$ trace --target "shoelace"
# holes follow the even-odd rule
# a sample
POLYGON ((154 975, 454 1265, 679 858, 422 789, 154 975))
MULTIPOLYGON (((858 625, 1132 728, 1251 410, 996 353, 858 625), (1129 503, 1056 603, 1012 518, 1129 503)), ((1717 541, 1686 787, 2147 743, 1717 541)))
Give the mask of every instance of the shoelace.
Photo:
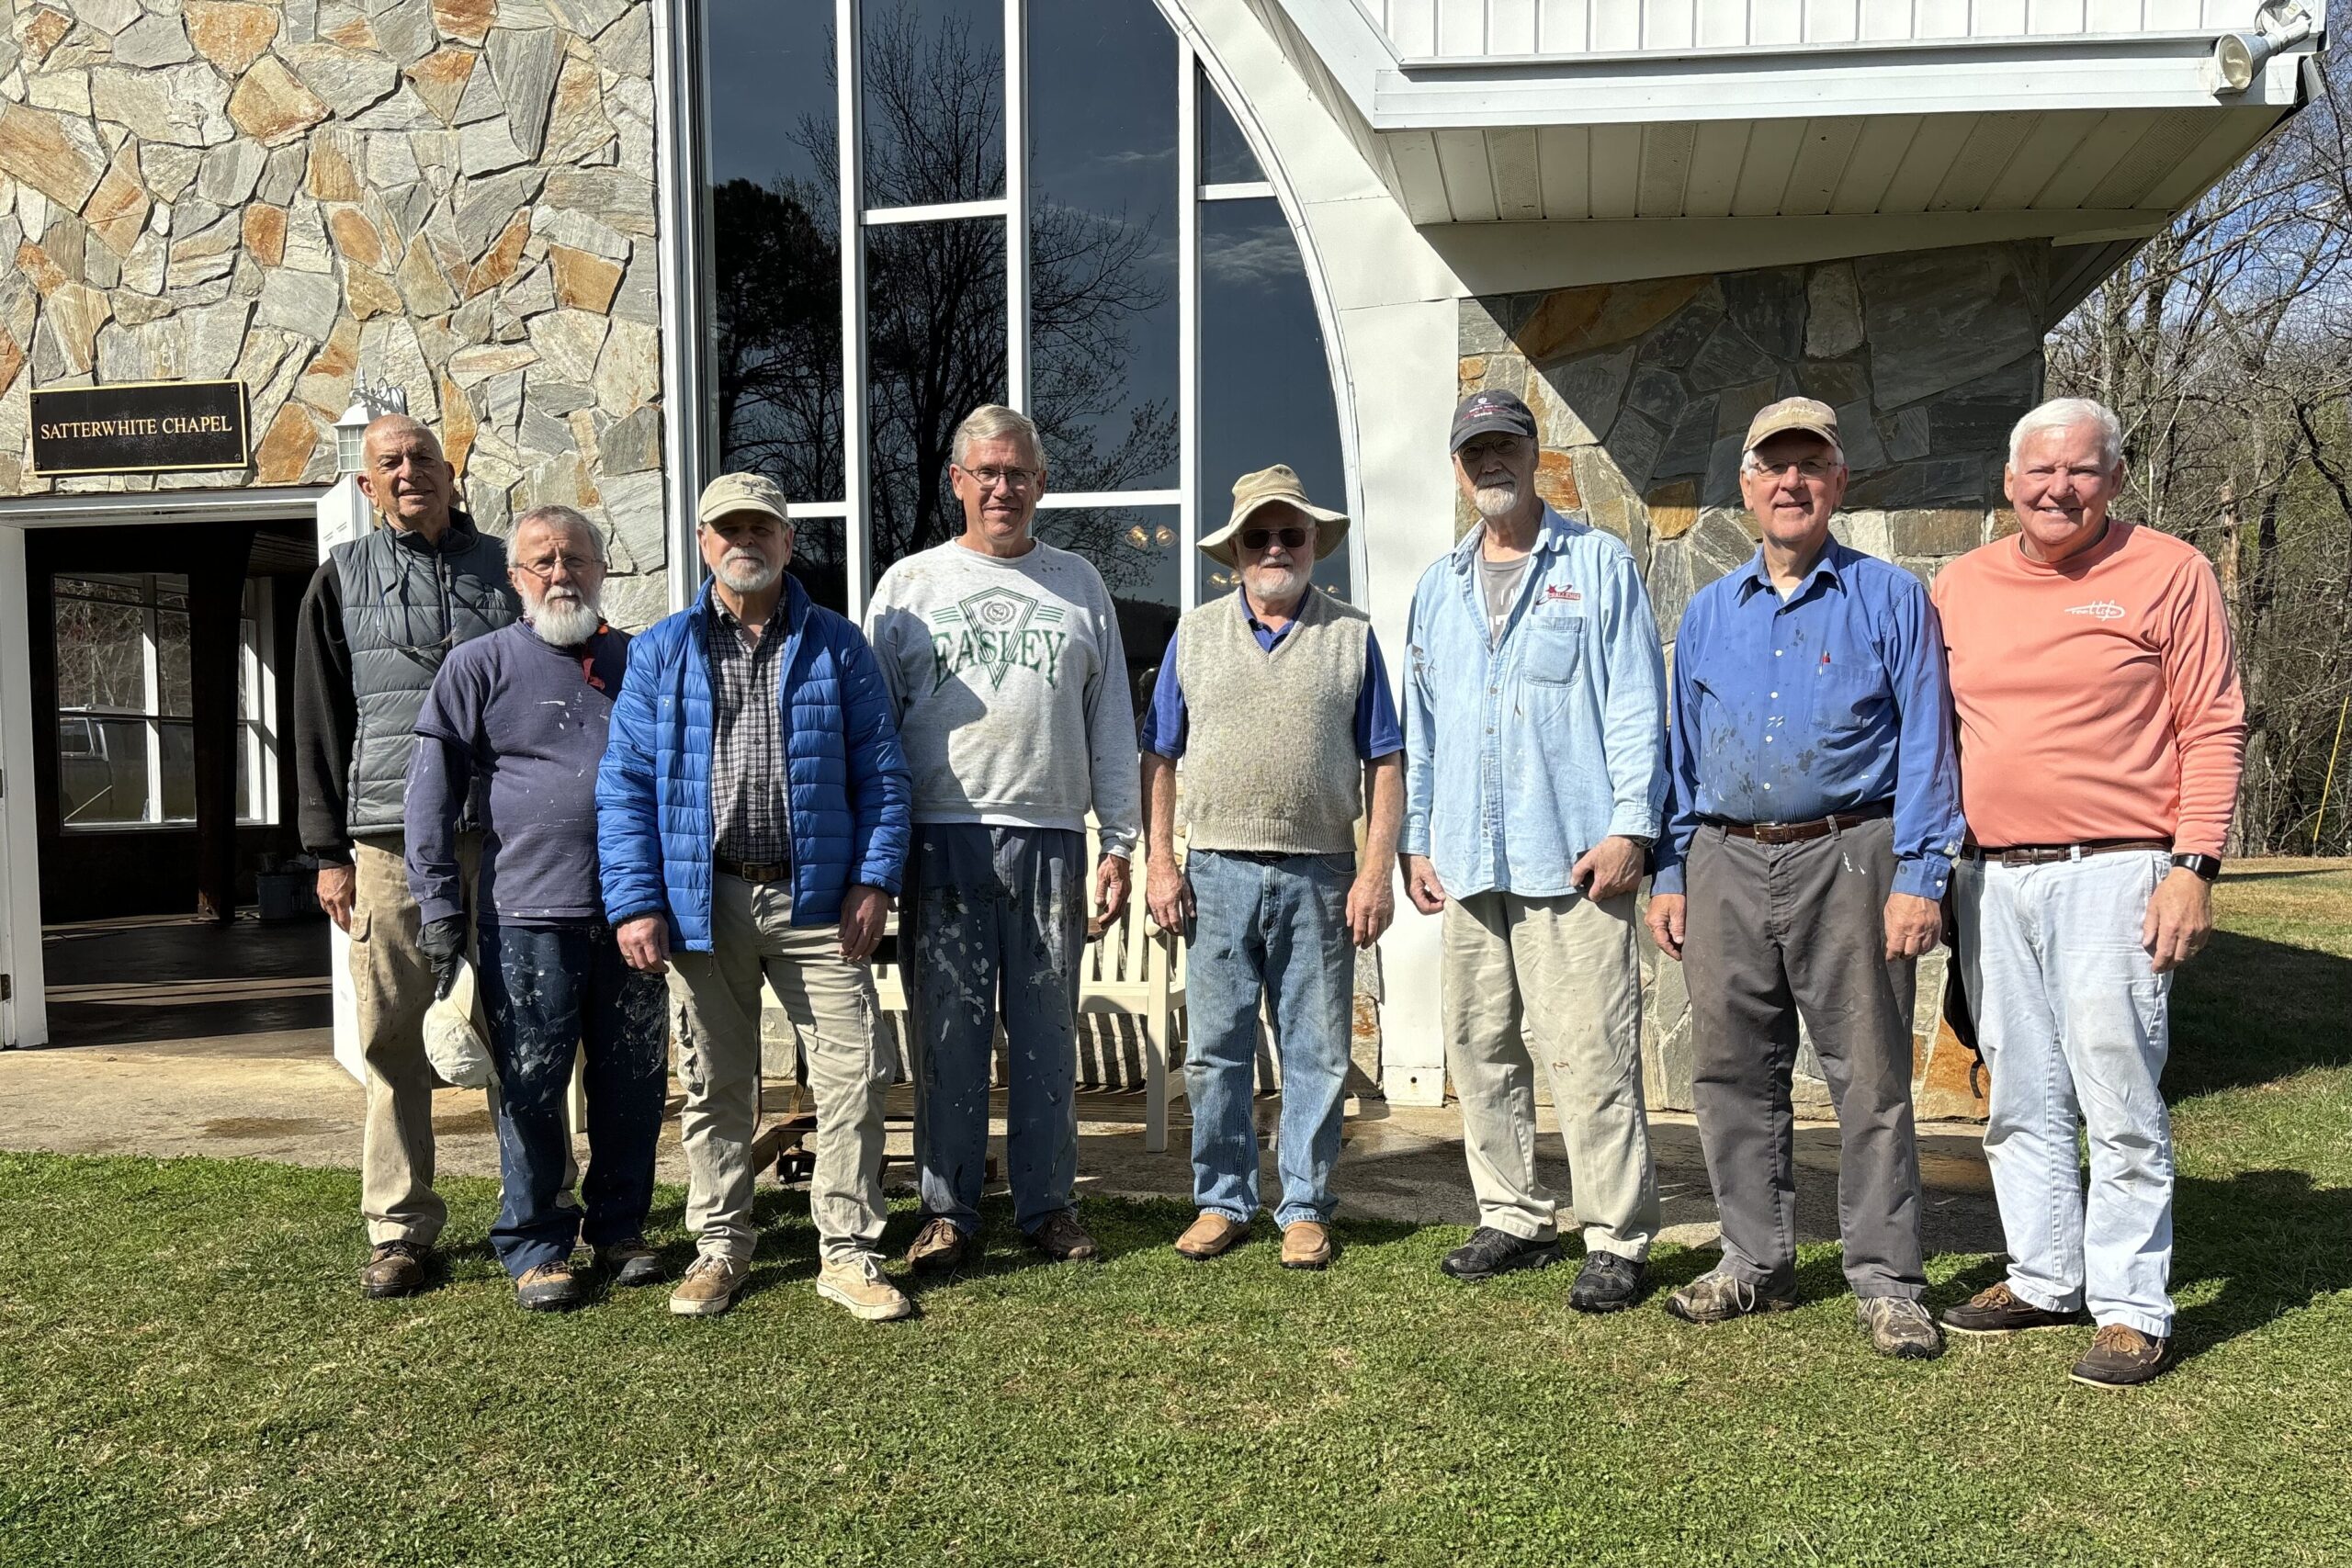
POLYGON ((2092 1344, 2093 1350, 2122 1351, 2136 1354, 2143 1352, 2148 1343, 2146 1337, 2127 1324, 2111 1324, 2101 1326, 2096 1333, 2092 1344))

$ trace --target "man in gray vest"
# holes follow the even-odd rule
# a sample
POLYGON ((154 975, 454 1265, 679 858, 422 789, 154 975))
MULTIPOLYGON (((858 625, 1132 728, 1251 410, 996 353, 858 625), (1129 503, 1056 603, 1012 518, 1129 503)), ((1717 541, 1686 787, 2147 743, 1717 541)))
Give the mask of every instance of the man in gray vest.
MULTIPOLYGON (((420 945, 421 918, 404 877, 403 799, 419 712, 450 648, 515 622, 521 610, 508 580, 503 545, 452 505, 457 478, 431 430, 407 415, 384 415, 367 426, 357 482, 385 525, 334 548, 318 569, 300 605, 293 699, 300 829, 305 848, 319 860, 318 894, 322 908, 349 936, 366 1080, 361 1197, 372 1249, 360 1283, 368 1297, 407 1296, 425 1285, 430 1250, 446 1220, 446 1206, 433 1190, 432 1073, 423 1050, 422 1023, 435 989, 435 964, 420 945)), ((471 846, 461 857, 467 907, 471 909, 471 846)))
POLYGON ((1174 1244, 1182 1257, 1203 1262, 1245 1240, 1259 1206, 1261 1157, 1251 1111, 1261 1001, 1267 1002, 1280 1063, 1282 1110, 1277 1141, 1283 1267, 1319 1270, 1332 1258, 1330 1176, 1338 1156, 1353 1018, 1354 949, 1372 945, 1394 918, 1395 852, 1403 812, 1403 742, 1387 674, 1365 613, 1313 588, 1310 566, 1341 544, 1348 517, 1310 505, 1294 470, 1280 465, 1239 479, 1228 523, 1198 547, 1240 573, 1241 590, 1188 612, 1170 642, 1142 733, 1148 861, 1146 900, 1158 924, 1191 939, 1186 1071, 1198 1218, 1174 1244), (1188 856, 1180 869, 1173 854, 1177 761, 1183 757, 1188 856), (1361 861, 1355 829, 1369 816, 1361 861))

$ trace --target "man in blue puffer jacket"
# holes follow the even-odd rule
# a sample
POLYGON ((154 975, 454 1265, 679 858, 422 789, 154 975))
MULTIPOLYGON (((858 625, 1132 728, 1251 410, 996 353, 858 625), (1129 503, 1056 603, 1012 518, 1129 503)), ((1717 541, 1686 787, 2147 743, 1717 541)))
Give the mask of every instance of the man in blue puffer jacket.
POLYGON ((877 1036, 878 1006, 866 965, 899 886, 910 834, 910 781, 887 690, 868 642, 851 622, 816 604, 786 571, 793 536, 781 491, 763 475, 725 474, 710 482, 698 502, 698 544, 713 576, 693 607, 661 621, 635 640, 597 781, 598 843, 604 905, 628 964, 668 976, 678 1032, 678 1068, 686 1094, 681 1131, 690 1175, 687 1217, 700 1253, 670 1300, 673 1312, 698 1316, 726 1311, 745 1281, 753 1247, 752 1145, 758 1115, 761 980, 770 983, 802 1038, 818 1111, 810 1204, 823 1255, 817 1290, 863 1319, 902 1318, 912 1305, 881 1271, 883 1098, 894 1064, 877 1036))

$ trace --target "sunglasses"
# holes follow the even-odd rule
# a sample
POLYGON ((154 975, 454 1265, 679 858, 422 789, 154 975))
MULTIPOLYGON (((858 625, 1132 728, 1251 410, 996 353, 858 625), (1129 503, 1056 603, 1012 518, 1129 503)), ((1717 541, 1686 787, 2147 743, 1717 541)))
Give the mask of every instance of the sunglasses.
POLYGON ((1246 550, 1261 551, 1266 548, 1272 541, 1278 539, 1285 548, 1295 550, 1304 547, 1308 536, 1308 529, 1295 526, 1278 529, 1246 529, 1240 536, 1240 543, 1246 550))

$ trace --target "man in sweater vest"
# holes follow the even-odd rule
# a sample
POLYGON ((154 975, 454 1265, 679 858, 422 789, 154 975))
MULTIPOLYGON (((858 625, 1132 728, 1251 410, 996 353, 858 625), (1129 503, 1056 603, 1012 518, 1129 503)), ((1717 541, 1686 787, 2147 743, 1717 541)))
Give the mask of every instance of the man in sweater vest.
POLYGON ((2108 515, 2124 477, 2121 428, 2113 412, 2088 399, 2058 399, 2028 414, 2013 431, 2006 483, 2019 531, 1954 561, 1934 582, 1958 723, 1962 806, 1971 839, 1955 875, 1960 964, 1991 1083, 1985 1149, 2011 1260, 2007 1279, 1943 1314, 1946 1326, 1963 1334, 2006 1334, 2094 1319, 2098 1328, 2071 1376, 2093 1386, 2127 1387, 2157 1376, 2168 1361, 2174 1305, 2168 1294, 2174 1163, 2160 1077, 2168 1052, 2168 994, 2174 971, 2205 944, 2211 928, 2211 895, 2239 784, 2246 726, 2226 608, 2212 565, 2189 543, 2108 515), (2078 1127, 2087 1134, 2091 1181, 2086 1203, 2077 1158, 2078 1127))
POLYGON ((1246 1238, 1260 1204, 1260 1155, 1251 1110, 1261 1000, 1267 1002, 1280 1066, 1282 1107, 1278 1143, 1283 1267, 1318 1270, 1332 1259, 1330 1175, 1339 1153, 1353 1011, 1354 949, 1372 945, 1393 919, 1395 848, 1402 818, 1402 741, 1387 675, 1364 613, 1313 588, 1310 565, 1340 547, 1348 518, 1311 505, 1293 470, 1279 465, 1237 480, 1230 520, 1198 547, 1240 573, 1241 590, 1190 611, 1171 637, 1142 732, 1149 910, 1159 925, 1189 938, 1187 1090, 1193 1119, 1193 1159, 1198 1217, 1174 1245, 1189 1259, 1215 1258, 1246 1238), (1173 848, 1181 757, 1189 854, 1180 869, 1173 848), (1355 824, 1369 818, 1360 863, 1355 824))

